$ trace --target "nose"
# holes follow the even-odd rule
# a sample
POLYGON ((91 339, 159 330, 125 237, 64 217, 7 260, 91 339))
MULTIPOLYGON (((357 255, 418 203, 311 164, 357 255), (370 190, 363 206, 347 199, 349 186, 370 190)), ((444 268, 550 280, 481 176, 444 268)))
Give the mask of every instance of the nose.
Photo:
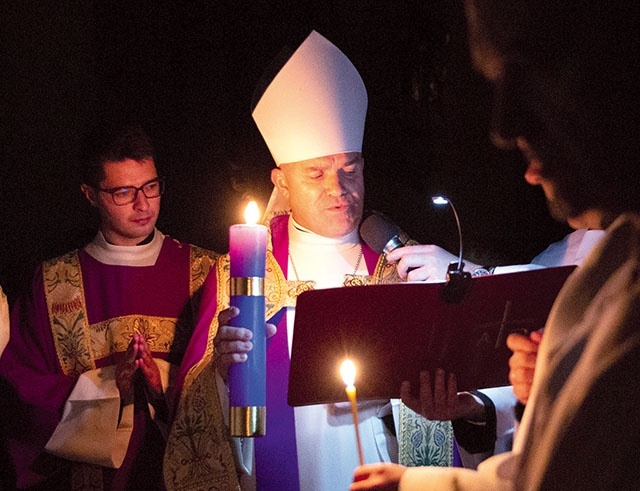
POLYGON ((345 194, 345 187, 342 182, 343 178, 339 172, 328 172, 325 176, 325 189, 327 193, 332 196, 340 196, 345 194))
POLYGON ((144 211, 148 209, 149 207, 149 200, 142 191, 143 190, 138 189, 137 192, 133 205, 134 209, 144 211))
POLYGON ((542 167, 539 163, 535 162, 530 162, 525 172, 524 177, 526 182, 531 185, 540 185, 542 182, 542 175, 541 173, 542 167))

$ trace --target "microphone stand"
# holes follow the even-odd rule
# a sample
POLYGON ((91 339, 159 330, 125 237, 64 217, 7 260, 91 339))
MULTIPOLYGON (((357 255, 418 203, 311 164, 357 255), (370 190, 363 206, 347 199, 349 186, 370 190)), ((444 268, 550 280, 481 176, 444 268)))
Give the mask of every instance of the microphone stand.
POLYGON ((451 200, 442 196, 436 196, 431 199, 436 204, 448 204, 452 209, 456 222, 459 239, 459 255, 458 262, 453 262, 449 264, 446 275, 447 282, 445 284, 442 291, 442 296, 447 303, 460 303, 467 293, 471 285, 471 274, 464 270, 464 263, 462 259, 463 255, 463 247, 461 227, 457 212, 451 200))

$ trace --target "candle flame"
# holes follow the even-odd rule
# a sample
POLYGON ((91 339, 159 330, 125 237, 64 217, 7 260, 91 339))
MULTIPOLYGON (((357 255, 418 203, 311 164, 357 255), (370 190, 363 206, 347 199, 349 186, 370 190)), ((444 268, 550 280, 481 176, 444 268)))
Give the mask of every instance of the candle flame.
POLYGON ((348 386, 352 386, 355 384, 356 368, 354 363, 351 360, 347 359, 341 364, 340 371, 344 383, 348 386))
POLYGON ((260 218, 260 214, 257 203, 254 201, 250 201, 247 205, 244 216, 245 216, 245 222, 248 224, 256 224, 260 218))

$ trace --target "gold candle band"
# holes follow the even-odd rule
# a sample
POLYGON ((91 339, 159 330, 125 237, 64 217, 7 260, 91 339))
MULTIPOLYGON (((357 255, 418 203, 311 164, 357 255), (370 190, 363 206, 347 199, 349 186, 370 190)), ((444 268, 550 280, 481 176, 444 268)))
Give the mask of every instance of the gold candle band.
POLYGON ((235 296, 264 296, 264 277, 230 277, 230 295, 235 296))
POLYGON ((242 437, 249 437, 264 436, 266 433, 266 407, 260 406, 236 407, 232 406, 230 409, 230 430, 231 436, 242 437))

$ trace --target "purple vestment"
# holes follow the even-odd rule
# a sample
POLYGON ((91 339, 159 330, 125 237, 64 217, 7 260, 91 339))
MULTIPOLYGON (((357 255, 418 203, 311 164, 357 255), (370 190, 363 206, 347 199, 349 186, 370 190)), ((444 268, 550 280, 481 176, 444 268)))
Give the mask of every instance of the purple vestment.
MULTIPOLYGON (((154 266, 131 266, 109 265, 100 262, 83 250, 77 251, 81 272, 88 330, 91 334, 91 353, 78 353, 78 357, 90 358, 92 364, 73 374, 65 373, 62 366, 70 366, 69 357, 74 347, 55 340, 59 333, 51 323, 45 293, 49 279, 43 278, 43 265, 37 270, 30 292, 18 300, 12 311, 10 343, 0 359, 0 375, 7 391, 7 414, 3 415, 6 446, 15 470, 18 488, 42 483, 52 489, 71 489, 65 484, 69 476, 69 461, 46 454, 44 448, 59 422, 67 399, 82 372, 115 365, 126 349, 133 331, 144 334, 155 357, 177 364, 193 325, 191 298, 194 286, 202 283, 212 261, 210 252, 165 238, 154 266), (194 258, 198 257, 208 257, 200 273, 204 276, 194 282, 194 258), (161 324, 164 330, 159 333, 156 328, 161 324)), ((133 430, 124 462, 118 470, 103 468, 105 488, 120 489, 141 483, 161 490, 161 469, 164 441, 156 425, 152 423, 142 381, 136 382, 133 430)))

